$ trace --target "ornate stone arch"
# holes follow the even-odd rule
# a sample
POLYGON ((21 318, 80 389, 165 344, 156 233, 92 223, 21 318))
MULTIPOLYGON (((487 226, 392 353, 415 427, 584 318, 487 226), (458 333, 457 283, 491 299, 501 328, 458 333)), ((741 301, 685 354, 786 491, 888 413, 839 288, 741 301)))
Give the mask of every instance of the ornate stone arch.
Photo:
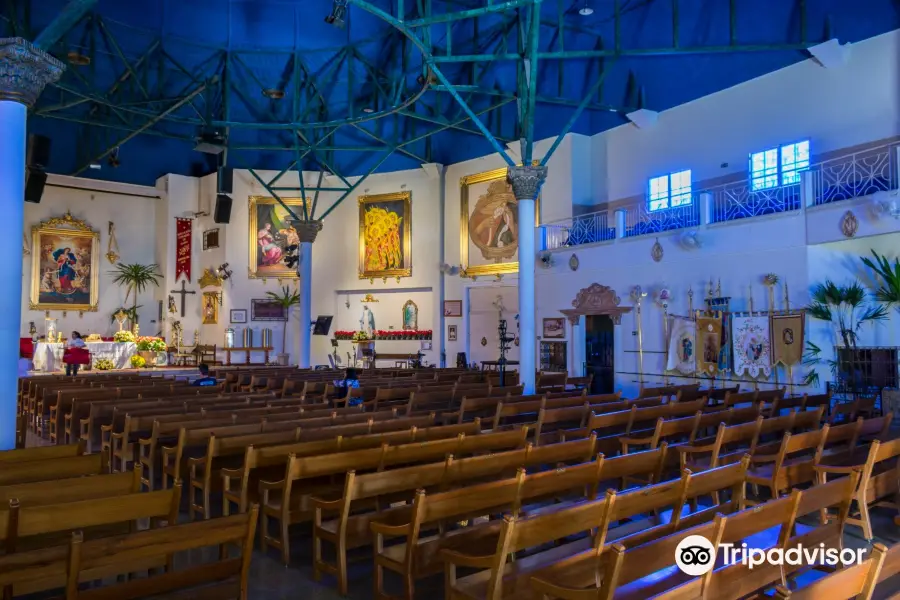
POLYGON ((622 315, 631 312, 633 307, 620 307, 621 300, 612 288, 594 283, 588 287, 581 289, 572 302, 572 309, 566 309, 560 310, 573 325, 577 324, 582 315, 609 315, 615 324, 620 324, 622 315))

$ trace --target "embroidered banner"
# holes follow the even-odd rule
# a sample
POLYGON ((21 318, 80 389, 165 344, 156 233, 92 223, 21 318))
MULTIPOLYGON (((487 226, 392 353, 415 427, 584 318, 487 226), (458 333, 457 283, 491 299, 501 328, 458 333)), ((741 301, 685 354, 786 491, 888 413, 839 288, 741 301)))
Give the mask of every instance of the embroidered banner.
POLYGON ((698 346, 697 369, 700 372, 713 375, 718 374, 720 354, 722 343, 722 320, 717 317, 699 317, 696 322, 696 337, 698 346))
POLYGON ((693 320, 682 317, 672 316, 670 320, 667 366, 668 371, 678 371, 684 374, 692 374, 696 371, 695 348, 695 324, 693 320))
POLYGON ((185 275, 187 281, 191 282, 192 235, 192 219, 176 217, 176 262, 175 281, 177 282, 182 274, 185 275))
POLYGON ((804 344, 804 313, 784 315, 773 315, 771 323, 773 354, 773 364, 782 364, 786 366, 790 366, 800 363, 802 359, 804 344))
POLYGON ((769 331, 769 316, 734 316, 732 320, 732 331, 734 366, 734 374, 739 375, 747 374, 752 377, 757 378, 761 373, 768 377, 771 373, 771 349, 769 331))
POLYGON ((732 318, 730 313, 726 312, 722 314, 722 328, 721 347, 719 355, 718 367, 720 372, 732 370, 732 353, 731 322, 732 318))

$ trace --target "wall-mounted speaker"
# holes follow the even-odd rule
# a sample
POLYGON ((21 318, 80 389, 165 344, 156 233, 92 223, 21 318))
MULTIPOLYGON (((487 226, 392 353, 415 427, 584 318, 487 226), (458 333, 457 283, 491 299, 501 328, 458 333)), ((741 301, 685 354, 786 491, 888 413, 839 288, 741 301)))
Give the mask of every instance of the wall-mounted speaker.
POLYGON ((43 171, 39 170, 35 170, 28 168, 25 175, 25 186, 24 201, 34 203, 40 203, 47 178, 47 174, 43 171))
POLYGON ((225 194, 219 194, 217 196, 214 211, 214 223, 222 223, 226 224, 230 222, 230 218, 232 206, 232 198, 225 194))
POLYGON ((234 170, 230 168, 220 168, 218 171, 218 194, 233 194, 233 178, 234 170))
POLYGON ((26 159, 26 166, 37 169, 46 169, 49 164, 50 156, 51 141, 48 137, 34 134, 31 134, 28 139, 26 159))

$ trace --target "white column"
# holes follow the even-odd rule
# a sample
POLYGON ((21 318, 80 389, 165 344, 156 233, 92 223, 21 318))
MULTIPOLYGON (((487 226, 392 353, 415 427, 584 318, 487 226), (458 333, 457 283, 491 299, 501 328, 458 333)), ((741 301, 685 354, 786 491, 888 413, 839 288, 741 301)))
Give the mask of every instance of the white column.
POLYGON ((0 450, 15 448, 15 433, 18 353, 20 332, 23 264, 18 258, 22 253, 24 187, 27 107, 23 104, 11 101, 0 101, 0 178, 0 194, 4 199, 4 221, 7 225, 0 239, 0 251, 13 259, 8 262, 8 274, 4 286, 4 293, 0 295, 0 364, 5 365, 0 371, 0 450))
POLYGON ((299 351, 298 364, 300 368, 309 368, 311 364, 311 295, 312 273, 312 242, 301 242, 299 246, 299 258, 298 265, 299 287, 299 351))
POLYGON ((536 347, 535 312, 535 201, 520 199, 518 205, 519 247, 519 277, 518 286, 520 337, 520 381, 525 385, 523 394, 533 394, 535 389, 536 347))
POLYGON ((0 38, 0 197, 3 203, 5 228, 0 236, 0 250, 12 259, 12 266, 7 267, 4 293, 0 295, 0 450, 15 448, 15 436, 18 352, 20 332, 23 265, 16 257, 21 257, 24 221, 24 196, 27 110, 34 104, 46 85, 59 79, 64 69, 64 64, 22 38, 0 38))
POLYGON ((547 166, 529 166, 509 167, 507 176, 518 202, 518 243, 519 273, 518 290, 519 298, 520 352, 519 367, 520 381, 524 386, 524 394, 535 393, 536 345, 535 308, 535 200, 546 177, 547 166))

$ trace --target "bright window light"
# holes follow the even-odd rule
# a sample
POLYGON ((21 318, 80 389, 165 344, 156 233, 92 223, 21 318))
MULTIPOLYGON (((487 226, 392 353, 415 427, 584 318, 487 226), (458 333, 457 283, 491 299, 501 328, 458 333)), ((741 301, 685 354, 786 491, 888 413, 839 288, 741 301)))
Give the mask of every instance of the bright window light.
POLYGON ((649 211, 656 211, 688 205, 692 204, 691 170, 686 170, 650 179, 649 184, 649 211))
POLYGON ((796 184, 800 182, 800 172, 808 169, 810 157, 809 150, 809 141, 807 140, 750 154, 749 165, 751 185, 751 190, 756 191, 796 184))

